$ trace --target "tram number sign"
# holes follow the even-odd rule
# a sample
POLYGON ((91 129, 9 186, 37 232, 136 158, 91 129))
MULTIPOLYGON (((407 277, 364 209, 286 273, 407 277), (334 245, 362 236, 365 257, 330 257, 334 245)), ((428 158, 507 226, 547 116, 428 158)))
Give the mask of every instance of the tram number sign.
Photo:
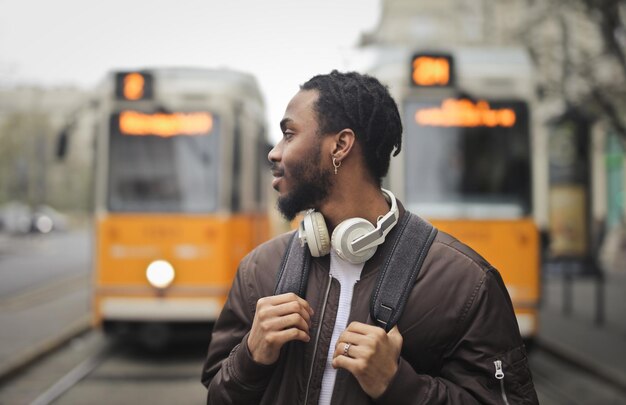
POLYGON ((447 87, 454 85, 453 68, 453 60, 451 55, 443 54, 415 54, 411 61, 411 84, 416 87, 447 87))
POLYGON ((140 72, 118 72, 115 76, 115 98, 118 100, 135 101, 152 99, 153 95, 153 78, 150 73, 140 72))

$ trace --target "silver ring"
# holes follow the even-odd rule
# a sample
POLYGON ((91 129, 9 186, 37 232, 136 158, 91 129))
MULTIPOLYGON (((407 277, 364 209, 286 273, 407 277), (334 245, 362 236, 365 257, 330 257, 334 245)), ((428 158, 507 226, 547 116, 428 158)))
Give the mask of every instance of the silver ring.
POLYGON ((349 355, 349 349, 351 345, 351 343, 345 343, 344 349, 343 351, 343 355, 347 357, 351 357, 349 355))

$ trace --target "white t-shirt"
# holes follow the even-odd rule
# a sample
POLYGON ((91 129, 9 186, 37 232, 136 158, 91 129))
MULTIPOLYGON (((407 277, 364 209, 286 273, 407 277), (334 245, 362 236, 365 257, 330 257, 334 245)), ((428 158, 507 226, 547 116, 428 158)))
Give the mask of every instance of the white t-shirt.
POLYGON ((319 405, 330 405, 335 382, 337 370, 332 367, 332 361, 337 341, 340 335, 346 328, 349 317, 354 286, 360 278, 364 263, 354 264, 344 260, 337 255, 333 249, 331 249, 330 266, 330 275, 340 283, 340 293, 338 309, 326 361, 321 387, 321 392, 319 400, 319 405))

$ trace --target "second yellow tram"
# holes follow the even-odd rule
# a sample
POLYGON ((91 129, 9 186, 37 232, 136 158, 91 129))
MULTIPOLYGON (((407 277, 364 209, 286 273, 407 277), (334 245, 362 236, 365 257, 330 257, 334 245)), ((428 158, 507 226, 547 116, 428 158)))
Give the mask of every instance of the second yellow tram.
POLYGON ((538 171, 533 159, 534 129, 531 113, 534 102, 531 61, 522 50, 497 48, 448 48, 436 50, 402 49, 385 53, 369 71, 389 86, 402 114, 404 130, 402 153, 392 161, 387 184, 411 211, 429 220, 440 229, 451 234, 472 247, 498 269, 504 280, 513 302, 521 334, 526 340, 532 340, 538 329, 538 307, 540 295, 540 245, 535 194, 538 171))

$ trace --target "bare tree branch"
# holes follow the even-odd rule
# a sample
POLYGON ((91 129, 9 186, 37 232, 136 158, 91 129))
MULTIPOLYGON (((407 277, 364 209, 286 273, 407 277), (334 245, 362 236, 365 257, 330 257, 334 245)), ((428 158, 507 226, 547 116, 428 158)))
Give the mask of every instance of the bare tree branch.
POLYGON ((537 67, 539 84, 543 97, 563 100, 567 104, 581 109, 590 115, 611 125, 626 146, 626 0, 556 0, 534 1, 526 0, 529 6, 528 16, 517 35, 526 45, 537 67))
POLYGON ((626 77, 626 55, 624 50, 618 41, 616 34, 620 29, 624 30, 624 23, 621 19, 619 6, 624 0, 584 0, 590 13, 598 14, 599 22, 598 27, 605 46, 606 51, 617 59, 623 71, 623 73, 626 77))
POLYGON ((610 123, 617 132, 621 135, 620 138, 625 149, 626 147, 626 125, 621 118, 619 113, 614 105, 599 88, 593 88, 592 93, 591 92, 593 98, 602 108, 608 119, 610 123))

